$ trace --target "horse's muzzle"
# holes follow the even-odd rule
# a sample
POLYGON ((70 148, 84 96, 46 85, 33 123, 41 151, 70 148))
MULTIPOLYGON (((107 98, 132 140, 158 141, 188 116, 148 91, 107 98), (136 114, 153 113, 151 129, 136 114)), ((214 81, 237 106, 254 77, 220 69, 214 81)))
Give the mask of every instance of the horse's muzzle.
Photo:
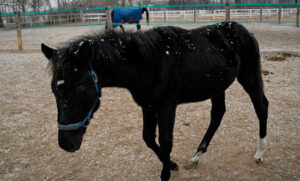
POLYGON ((74 145, 71 143, 61 143, 59 140, 59 144, 60 148, 61 148, 66 151, 70 152, 74 152, 78 150, 79 150, 80 146, 81 145, 78 146, 74 145))
POLYGON ((72 134, 73 138, 68 135, 68 133, 63 133, 66 131, 59 131, 58 139, 58 143, 60 147, 61 148, 66 151, 70 152, 74 152, 80 149, 81 145, 81 143, 82 139, 78 138, 76 140, 76 137, 80 137, 78 134, 78 136, 73 135, 72 134))

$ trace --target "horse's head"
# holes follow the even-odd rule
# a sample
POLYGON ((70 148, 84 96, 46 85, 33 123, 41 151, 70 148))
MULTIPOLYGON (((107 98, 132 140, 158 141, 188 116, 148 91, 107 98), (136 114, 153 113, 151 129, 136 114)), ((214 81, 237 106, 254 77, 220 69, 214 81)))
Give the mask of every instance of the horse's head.
POLYGON ((41 48, 43 53, 49 61, 49 65, 51 66, 53 75, 51 87, 56 99, 58 115, 57 119, 59 128, 58 137, 59 146, 65 150, 71 152, 73 152, 79 149, 81 145, 82 139, 93 113, 97 110, 100 104, 100 88, 98 82, 97 75, 92 68, 93 52, 88 42, 82 42, 75 45, 56 50, 46 46, 42 43, 41 48))

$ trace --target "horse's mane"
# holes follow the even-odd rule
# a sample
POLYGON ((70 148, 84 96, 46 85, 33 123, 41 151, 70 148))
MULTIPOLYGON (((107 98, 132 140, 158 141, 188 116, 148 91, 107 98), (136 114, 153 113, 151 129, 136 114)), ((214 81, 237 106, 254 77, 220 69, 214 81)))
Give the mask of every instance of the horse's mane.
POLYGON ((157 55, 160 48, 167 42, 163 40, 170 39, 174 39, 176 35, 175 31, 187 31, 176 27, 169 27, 162 27, 154 28, 149 30, 138 32, 129 31, 125 32, 125 33, 113 30, 100 31, 81 36, 71 40, 64 43, 64 45, 58 48, 58 53, 51 59, 53 60, 49 62, 49 66, 54 75, 58 71, 62 69, 66 66, 67 62, 71 64, 76 62, 69 61, 72 55, 82 44, 88 42, 91 46, 94 58, 92 64, 97 65, 101 63, 105 65, 119 63, 124 63, 128 61, 133 60, 146 61, 152 57, 157 55))

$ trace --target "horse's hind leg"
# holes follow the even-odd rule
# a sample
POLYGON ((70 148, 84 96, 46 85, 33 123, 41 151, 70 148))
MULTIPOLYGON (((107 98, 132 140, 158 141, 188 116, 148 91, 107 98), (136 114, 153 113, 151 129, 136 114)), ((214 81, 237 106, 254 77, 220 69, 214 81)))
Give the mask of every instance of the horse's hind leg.
POLYGON ((121 24, 120 27, 123 33, 125 32, 124 28, 121 24))
POLYGON ((225 93, 222 93, 222 94, 216 97, 213 97, 211 100, 212 104, 211 113, 211 121, 207 131, 206 132, 202 140, 199 145, 197 150, 192 159, 190 160, 190 164, 195 165, 197 166, 200 155, 201 155, 206 152, 207 148, 208 147, 211 140, 218 128, 220 124, 224 114, 226 110, 225 103, 225 93))
POLYGON ((238 76, 238 80, 249 95, 254 106, 255 111, 259 120, 259 124, 260 128, 259 132, 260 136, 258 147, 257 151, 254 157, 255 158, 257 162, 259 162, 263 159, 263 155, 264 153, 267 149, 267 141, 266 137, 267 131, 268 106, 269 104, 263 90, 263 83, 261 75, 260 66, 258 66, 251 74, 248 68, 248 72, 245 67, 241 69, 240 73, 238 76))
POLYGON ((137 28, 137 31, 140 31, 141 30, 141 26, 140 23, 138 23, 136 24, 137 28))

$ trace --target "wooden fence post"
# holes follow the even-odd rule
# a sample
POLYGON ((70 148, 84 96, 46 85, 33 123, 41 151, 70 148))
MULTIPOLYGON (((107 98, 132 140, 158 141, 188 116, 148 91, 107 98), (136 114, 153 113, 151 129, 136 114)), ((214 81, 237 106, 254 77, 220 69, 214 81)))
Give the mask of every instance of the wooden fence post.
POLYGON ((296 27, 299 27, 299 17, 300 11, 300 7, 297 7, 296 21, 296 27))
POLYGON ((23 50, 22 42, 21 27, 20 20, 20 16, 19 12, 15 12, 15 17, 16 27, 17 33, 18 43, 19 51, 23 50))
POLYGON ((197 17, 196 10, 194 10, 194 22, 196 22, 197 17))
POLYGON ((106 17, 107 15, 106 24, 107 29, 112 29, 112 25, 111 12, 112 11, 110 6, 107 6, 106 9, 106 17))
POLYGON ((262 15, 262 7, 260 7, 260 21, 261 23, 263 18, 262 15))
POLYGON ((229 0, 226 0, 226 16, 225 21, 229 21, 230 19, 230 7, 229 0))
POLYGON ((80 21, 83 22, 84 22, 84 15, 82 10, 80 10, 80 21))
POLYGON ((281 6, 278 10, 278 24, 281 24, 281 6))
POLYGON ((167 13, 165 9, 164 14, 164 22, 167 22, 167 13))

